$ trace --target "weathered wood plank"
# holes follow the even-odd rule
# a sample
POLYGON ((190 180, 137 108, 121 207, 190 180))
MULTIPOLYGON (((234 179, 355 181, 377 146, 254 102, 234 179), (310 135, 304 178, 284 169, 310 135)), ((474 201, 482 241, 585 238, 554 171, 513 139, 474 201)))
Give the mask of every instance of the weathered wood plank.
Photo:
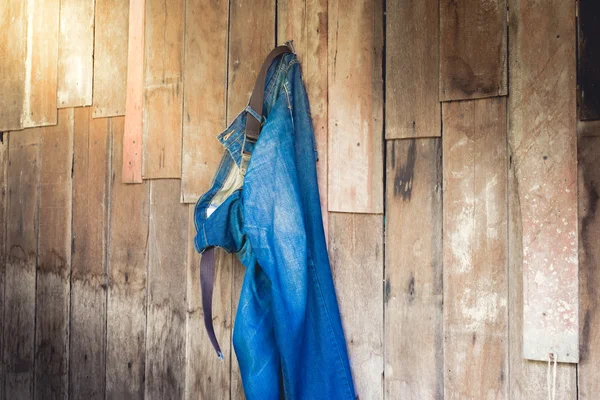
POLYGON ((36 285, 35 373, 35 397, 40 399, 68 397, 68 373, 69 369, 68 350, 70 307, 72 190, 73 134, 73 123, 74 109, 59 109, 58 116, 58 125, 41 129, 40 166, 39 228, 38 235, 38 259, 36 285))
POLYGON ((317 164, 317 171, 319 191, 325 231, 327 237, 328 183, 328 161, 327 70, 327 36, 327 0, 279 0, 277 4, 278 34, 278 42, 293 40, 293 45, 302 67, 303 78, 308 95, 318 157, 317 164))
POLYGON ((578 84, 579 104, 579 118, 582 120, 600 120, 600 3, 592 0, 578 0, 578 17, 579 33, 578 37, 579 51, 579 80, 578 84))
POLYGON ((440 0, 440 78, 439 97, 441 101, 469 99, 498 96, 507 95, 507 69, 506 0, 470 0, 464 1, 440 0))
POLYGON ((4 333, 5 392, 6 399, 33 399, 35 311, 37 240, 39 214, 38 207, 40 163, 39 159, 41 135, 41 128, 34 128, 10 134, 7 190, 8 190, 6 247, 7 251, 7 258, 5 276, 5 310, 11 310, 5 314, 4 333))
POLYGON ((418 137, 436 137, 441 135, 441 111, 439 100, 439 0, 419 0, 403 1, 387 1, 386 12, 386 129, 385 135, 386 139, 418 137))
MULTIPOLYGON (((93 118, 125 115, 127 86, 128 56, 129 0, 95 0, 94 68, 93 75, 93 118)), ((141 61, 136 67, 143 72, 143 64, 141 61)), ((136 21, 143 24, 143 18, 136 21)))
POLYGON ((190 204, 188 221, 187 278, 187 293, 186 364, 186 376, 185 399, 228 399, 230 394, 231 348, 230 342, 232 325, 231 302, 232 257, 220 249, 216 249, 215 258, 215 275, 213 299, 213 315, 215 332, 224 356, 224 360, 218 359, 205 331, 201 300, 200 279, 200 261, 201 257, 196 251, 194 245, 194 237, 196 233, 194 222, 194 206, 190 204))
POLYGON ((600 136, 600 120, 596 121, 577 121, 577 133, 579 137, 596 136, 600 136))
POLYGON ((122 182, 127 183, 142 183, 143 141, 143 119, 144 97, 144 58, 145 0, 131 0, 129 7, 129 31, 127 72, 126 109, 123 145, 122 163, 122 182))
POLYGON ((149 203, 149 184, 131 185, 122 183, 121 173, 124 117, 111 118, 112 152, 112 167, 110 204, 108 266, 109 281, 107 306, 106 393, 107 398, 115 398, 140 399, 144 398, 146 328, 146 280, 147 270, 149 203))
POLYGON ((382 0, 368 1, 331 0, 328 5, 328 19, 330 28, 328 47, 329 80, 328 84, 329 108, 328 112, 329 148, 328 152, 329 172, 328 199, 330 211, 369 213, 383 213, 383 94, 382 71, 383 22, 382 7, 382 0))
POLYGON ((507 266, 507 192, 506 101, 503 97, 471 101, 446 103, 443 107, 443 214, 444 350, 444 399, 475 398, 506 398, 508 389, 506 376, 508 368, 508 314, 507 305, 508 289, 507 266))
POLYGON ((185 386, 185 366, 186 344, 185 332, 186 316, 186 282, 188 211, 188 206, 179 203, 181 189, 179 180, 169 179, 167 180, 155 180, 150 183, 150 201, 148 287, 146 363, 146 380, 145 397, 150 399, 183 398, 185 386))
POLYGON ((59 108, 85 106, 92 105, 93 50, 94 38, 94 0, 60 0, 60 24, 59 28, 58 59, 57 104, 59 108))
POLYGON ((183 74, 183 99, 184 105, 182 171, 182 191, 181 198, 184 203, 195 203, 201 195, 208 190, 214 173, 219 164, 223 149, 215 136, 225 128, 226 109, 227 56, 229 2, 223 0, 212 2, 200 0, 187 0, 185 10, 185 58, 183 74))
POLYGON ((383 268, 383 216, 371 215, 329 213, 329 246, 332 271, 346 338, 352 371, 357 397, 367 399, 383 399, 383 379, 384 365, 383 342, 383 288, 382 284, 383 268))
POLYGON ((146 0, 145 53, 143 127, 143 163, 142 174, 145 179, 162 178, 181 178, 181 173, 183 84, 182 83, 184 42, 183 38, 184 22, 184 0, 174 0, 167 3, 163 0, 146 0))
POLYGON ((524 302, 524 356, 528 359, 546 361, 551 352, 557 354, 559 362, 576 362, 578 358, 578 293, 577 196, 575 50, 575 3, 556 1, 542 3, 527 0, 511 4, 510 29, 510 121, 509 140, 516 181, 514 188, 518 191, 518 202, 512 205, 519 207, 522 219, 524 302))
POLYGON ((593 400, 600 392, 600 298, 599 294, 600 282, 600 272, 597 267, 600 260, 600 214, 598 210, 600 187, 600 137, 579 139, 579 223, 580 297, 580 318, 582 322, 580 329, 580 360, 578 368, 578 398, 584 400, 593 400))
POLYGON ((385 336, 385 397, 391 399, 403 398, 414 399, 420 398, 441 399, 444 392, 442 254, 442 152, 440 139, 388 140, 387 145, 385 256, 384 328, 385 336))
POLYGON ((95 399, 104 399, 106 383, 105 377, 106 337, 106 269, 110 172, 110 118, 92 119, 91 107, 75 108, 74 126, 73 204, 71 299, 69 370, 69 394, 70 398, 95 399))
POLYGON ((0 134, 0 378, 0 398, 5 399, 5 379, 6 373, 3 354, 5 350, 4 345, 4 320, 6 300, 4 296, 5 291, 4 287, 7 256, 7 251, 6 242, 7 238, 6 234, 7 222, 7 195, 8 149, 9 135, 5 134, 0 134))

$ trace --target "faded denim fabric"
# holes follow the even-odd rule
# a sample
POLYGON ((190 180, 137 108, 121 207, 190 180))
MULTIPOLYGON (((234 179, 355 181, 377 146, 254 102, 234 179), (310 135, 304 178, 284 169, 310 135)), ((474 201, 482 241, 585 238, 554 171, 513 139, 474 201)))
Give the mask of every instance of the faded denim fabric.
POLYGON ((355 399, 355 395, 343 331, 326 248, 316 174, 316 148, 307 95, 302 80, 300 66, 295 54, 287 54, 272 62, 267 76, 263 114, 265 121, 258 140, 255 144, 245 140, 244 129, 251 110, 247 106, 218 137, 225 150, 211 189, 198 200, 195 210, 196 235, 195 244, 197 251, 204 252, 207 247, 214 246, 236 253, 246 269, 233 332, 233 344, 240 368, 246 397, 250 400, 287 399, 355 399))

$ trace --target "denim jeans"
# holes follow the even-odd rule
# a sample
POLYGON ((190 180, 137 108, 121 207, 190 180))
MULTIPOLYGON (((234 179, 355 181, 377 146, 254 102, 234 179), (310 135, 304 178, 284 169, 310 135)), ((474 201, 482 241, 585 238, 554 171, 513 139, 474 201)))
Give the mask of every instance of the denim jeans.
POLYGON ((235 254, 246 268, 233 331, 233 344, 240 368, 245 394, 249 400, 288 399, 354 399, 355 395, 343 331, 325 242, 316 173, 316 148, 308 100, 296 55, 289 53, 275 60, 268 69, 263 110, 264 124, 257 142, 246 140, 244 130, 247 118, 253 118, 249 107, 243 110, 218 137, 225 150, 210 190, 199 199, 195 207, 196 249, 201 253, 213 245, 235 254))

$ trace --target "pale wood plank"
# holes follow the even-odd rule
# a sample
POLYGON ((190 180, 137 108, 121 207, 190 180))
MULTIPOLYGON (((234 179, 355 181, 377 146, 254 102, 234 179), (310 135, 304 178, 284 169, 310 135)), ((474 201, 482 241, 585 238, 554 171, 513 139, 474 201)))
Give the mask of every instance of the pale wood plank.
POLYGON ((60 0, 60 23, 59 27, 57 101, 59 108, 84 106, 92 105, 93 48, 94 40, 94 0, 60 0))
MULTIPOLYGON (((93 118, 125 115, 126 102, 128 61, 129 0, 95 0, 95 15, 93 85, 93 118)), ((135 66, 143 72, 143 63, 135 66)))
POLYGON ((72 237, 71 313, 70 329, 69 378, 69 394, 70 398, 93 399, 104 399, 106 383, 105 377, 106 337, 106 287, 107 282, 106 269, 110 173, 110 118, 92 119, 92 111, 90 107, 75 109, 74 122, 73 208, 72 237))
POLYGON ((386 2, 386 130, 385 135, 387 139, 418 137, 435 137, 441 135, 441 111, 439 100, 439 0, 395 0, 386 2))
POLYGON ((147 271, 149 203, 149 184, 132 185, 124 184, 121 176, 124 118, 116 117, 111 120, 112 149, 111 190, 110 201, 108 267, 109 280, 107 305, 106 396, 110 399, 115 398, 144 399, 146 323, 146 279, 147 271))
POLYGON ((148 270, 147 291, 148 295, 146 336, 146 374, 145 397, 149 399, 183 398, 185 386, 185 366, 186 344, 185 334, 186 312, 186 281, 188 206, 179 203, 181 188, 179 179, 150 181, 150 206, 148 270))
POLYGON ((278 43, 293 39, 293 45, 302 67, 303 78, 308 95, 318 157, 317 168, 318 184, 325 231, 327 236, 327 227, 328 219, 327 215, 328 205, 327 199, 328 191, 328 159, 327 72, 327 35, 328 29, 327 22, 327 0, 278 0, 277 5, 278 43))
POLYGON ((5 276, 5 310, 11 310, 5 314, 4 327, 4 334, 5 391, 6 399, 33 399, 35 313, 37 238, 39 214, 38 210, 41 128, 34 128, 15 133, 10 133, 8 175, 7 234, 6 239, 7 258, 5 276))
POLYGON ((328 23, 330 27, 328 49, 329 79, 328 84, 329 108, 328 113, 329 147, 328 151, 329 169, 328 201, 330 211, 369 213, 383 213, 383 118, 382 50, 383 44, 382 0, 369 1, 331 0, 328 5, 328 23))
POLYGON ((580 318, 582 322, 580 329, 580 359, 577 376, 578 380, 578 399, 585 400, 595 399, 600 391, 600 299, 598 291, 600 287, 600 271, 598 267, 600 259, 600 220, 598 210, 600 187, 600 137, 580 139, 579 144, 579 243, 580 277, 579 284, 581 297, 580 302, 580 318))
POLYGON ((185 399, 228 399, 230 394, 231 346, 230 342, 232 326, 231 299, 232 256, 219 249, 215 249, 215 275, 213 299, 213 321, 216 335, 224 356, 224 360, 218 359, 206 333, 203 318, 203 311, 201 301, 200 278, 200 254, 195 250, 194 239, 196 232, 194 221, 194 206, 190 204, 188 221, 187 278, 187 290, 186 294, 187 304, 186 351, 186 376, 185 399))
POLYGON ((143 135, 144 82, 144 60, 145 0, 131 0, 129 7, 129 31, 127 73, 126 109, 122 160, 122 182, 127 183, 142 183, 143 135))
POLYGON ((329 213, 329 243, 331 266, 346 339, 357 398, 372 399, 383 399, 383 379, 384 365, 383 342, 383 292, 382 288, 383 264, 383 216, 372 215, 329 213))
POLYGON ((181 178, 183 83, 182 83, 184 42, 183 38, 184 22, 184 0, 174 0, 167 3, 163 0, 146 0, 145 51, 143 122, 143 161, 142 174, 145 179, 162 178, 181 178))
POLYGON ((507 95, 507 69, 506 0, 469 0, 457 2, 453 0, 440 0, 440 79, 439 96, 441 101, 469 99, 498 96, 507 95))
POLYGON ((557 353, 559 361, 577 362, 578 356, 578 294, 577 275, 578 263, 576 126, 575 3, 556 1, 540 3, 535 1, 521 0, 510 7, 511 59, 510 74, 510 120, 509 141, 516 180, 514 188, 518 193, 518 202, 512 205, 520 208, 522 220, 524 300, 524 356, 529 359, 546 361, 550 352, 557 353))
POLYGON ((228 25, 229 2, 222 0, 211 2, 200 0, 187 0, 185 10, 185 58, 183 74, 183 99, 184 103, 182 171, 182 202, 187 203, 196 202, 201 195, 209 189, 214 172, 219 164, 223 148, 215 137, 225 128, 226 110, 227 60, 228 25))
POLYGON ((443 212, 444 352, 444 399, 477 398, 506 398, 508 389, 508 320, 507 299, 508 295, 507 262, 507 193, 506 102, 503 97, 479 100, 447 103, 443 105, 443 212))
POLYGON ((5 379, 6 373, 3 354, 5 350, 4 345, 4 332, 5 308, 6 300, 4 296, 5 291, 4 287, 7 256, 7 250, 6 243, 7 237, 6 233, 7 223, 7 188, 8 178, 7 174, 8 170, 8 152, 9 134, 0 134, 0 378, 0 398, 5 399, 5 379))
POLYGON ((440 139, 388 140, 387 145, 385 256, 384 328, 385 336, 385 397, 391 399, 442 399, 444 391, 443 339, 442 238, 442 152, 440 139))

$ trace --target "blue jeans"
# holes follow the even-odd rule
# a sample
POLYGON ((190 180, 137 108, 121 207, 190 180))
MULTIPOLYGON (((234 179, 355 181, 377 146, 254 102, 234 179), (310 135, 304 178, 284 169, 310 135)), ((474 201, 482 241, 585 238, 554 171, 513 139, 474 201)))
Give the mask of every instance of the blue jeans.
POLYGON ((302 79, 300 66, 295 54, 286 54, 272 63, 267 74, 263 112, 264 124, 257 143, 246 140, 244 130, 247 118, 253 111, 247 106, 218 137, 225 150, 211 189, 198 200, 195 210, 196 235, 195 244, 197 251, 204 252, 208 247, 215 246, 236 254, 246 269, 234 326, 233 343, 239 364, 246 397, 250 400, 280 399, 283 394, 286 399, 355 399, 355 395, 343 331, 329 263, 323 227, 316 173, 316 148, 308 100, 302 79))

